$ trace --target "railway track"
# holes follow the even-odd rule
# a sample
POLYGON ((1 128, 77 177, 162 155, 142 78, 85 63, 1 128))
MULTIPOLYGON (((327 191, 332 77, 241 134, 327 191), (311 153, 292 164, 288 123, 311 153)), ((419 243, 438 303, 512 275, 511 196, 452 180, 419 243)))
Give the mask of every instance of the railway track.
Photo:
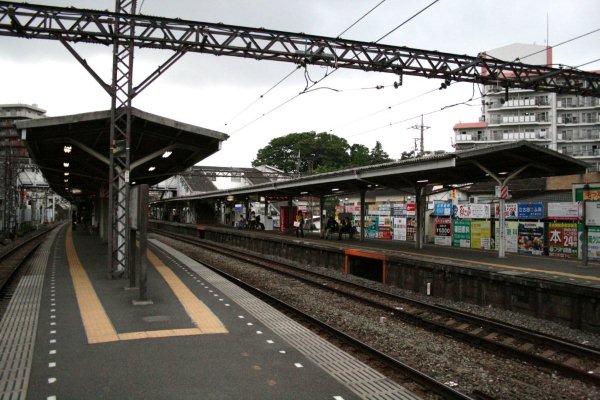
POLYGON ((462 312, 442 306, 425 303, 319 273, 294 266, 272 261, 237 248, 233 253, 230 248, 171 233, 159 232, 164 235, 242 260, 303 281, 307 283, 340 293, 385 311, 389 318, 397 318, 446 335, 493 353, 520 360, 530 364, 557 372, 564 376, 595 385, 600 387, 600 350, 501 322, 462 312))
POLYGON ((18 276, 22 269, 20 267, 24 265, 28 259, 43 241, 46 235, 52 228, 35 233, 23 240, 1 249, 0 254, 0 318, 4 311, 3 301, 11 298, 14 287, 13 283, 17 281, 18 276))
MULTIPOLYGON (((480 397, 470 397, 390 356, 322 321, 280 299, 270 295, 248 283, 238 278, 203 260, 196 260, 216 273, 233 282, 259 298, 298 320, 313 331, 326 338, 331 342, 351 346, 353 352, 357 352, 368 357, 371 364, 375 363, 381 368, 387 371, 402 377, 402 381, 418 384, 427 394, 427 398, 438 398, 450 400, 480 400, 480 397)), ((167 236, 191 243, 196 245, 195 241, 176 235, 168 234, 167 236)))

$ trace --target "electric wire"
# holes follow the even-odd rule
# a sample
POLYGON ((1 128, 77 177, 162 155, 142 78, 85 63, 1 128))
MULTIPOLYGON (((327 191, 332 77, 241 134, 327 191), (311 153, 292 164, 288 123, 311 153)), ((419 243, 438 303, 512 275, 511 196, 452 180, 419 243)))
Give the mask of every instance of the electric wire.
MULTIPOLYGON (((301 95, 307 93, 311 91, 310 89, 332 74, 339 69, 336 69, 332 71, 327 73, 320 79, 316 81, 311 81, 313 85, 307 85, 303 91, 299 93, 258 117, 234 131, 230 134, 232 135, 247 127, 252 124, 285 105, 292 101, 301 95)), ((410 17, 401 24, 375 42, 376 43, 378 42, 410 21, 420 14, 428 8, 440 0, 435 0, 427 6, 415 14, 410 17)), ((383 3, 382 1, 364 15, 361 19, 383 3)), ((345 32, 349 29, 347 29, 343 32, 345 32)))
POLYGON ((482 96, 475 98, 471 98, 468 100, 461 102, 444 106, 438 109, 434 110, 424 113, 418 113, 418 114, 408 118, 383 125, 364 131, 359 132, 348 136, 349 138, 359 136, 364 134, 369 133, 392 126, 419 118, 422 116, 426 116, 438 113, 454 107, 462 105, 471 106, 476 106, 472 104, 468 104, 474 101, 479 100, 484 97, 482 96))
MULTIPOLYGON (((324 77, 317 81, 310 81, 314 83, 309 86, 308 82, 304 90, 298 94, 275 107, 234 131, 230 134, 232 135, 236 133, 283 106, 296 98, 301 94, 307 92, 307 91, 333 72, 329 73, 326 72, 324 77)), ((297 66, 287 75, 268 90, 262 95, 234 116, 232 120, 236 118, 261 99, 268 93, 288 78, 302 66, 297 66)), ((382 0, 375 6, 342 32, 338 37, 349 30, 370 13, 386 1, 387 0, 382 0)), ((307 82, 309 78, 307 70, 305 66, 305 78, 307 82)), ((228 123, 224 124, 228 126, 228 123)))
POLYGON ((339 129, 371 117, 376 115, 390 110, 393 108, 417 99, 426 95, 439 91, 438 87, 427 91, 412 97, 378 110, 369 114, 365 115, 354 120, 343 124, 329 130, 329 132, 333 132, 339 129))
POLYGON ((600 61, 600 58, 593 60, 579 65, 575 67, 572 68, 577 69, 578 69, 583 66, 591 64, 595 62, 596 62, 600 61))
POLYGON ((382 0, 375 6, 361 17, 347 28, 337 36, 338 38, 340 37, 368 15, 386 1, 387 0, 382 0))
MULTIPOLYGON (((438 89, 433 89, 433 90, 425 92, 407 100, 394 105, 356 119, 356 120, 349 122, 328 131, 332 132, 338 129, 355 123, 363 120, 392 108, 392 107, 403 104, 425 95, 438 91, 438 89)), ((540 53, 549 49, 557 47, 600 31, 600 28, 588 32, 577 36, 541 50, 535 52, 514 60, 516 62, 520 61, 520 60, 540 53)), ((577 69, 583 66, 591 64, 600 60, 600 59, 596 59, 570 68, 577 69)), ((477 85, 482 99, 484 95, 481 91, 479 85, 477 85)), ((408 119, 411 120, 420 116, 420 113, 418 116, 408 119)), ((473 85, 473 91, 474 93, 475 82, 473 85)), ((359 135, 364 133, 350 136, 351 137, 359 135)), ((382 129, 382 127, 378 127, 377 129, 382 129)), ((367 131, 363 133, 369 132, 371 131, 367 131)))
POLYGON ((592 34, 600 31, 600 27, 596 29, 591 31, 577 36, 559 43, 555 45, 549 46, 545 48, 524 56, 522 57, 518 57, 513 61, 519 62, 524 59, 551 49, 558 47, 562 45, 582 38, 592 34))
MULTIPOLYGON (((233 117, 228 120, 225 124, 226 126, 259 101, 267 94, 278 86, 282 83, 297 71, 301 67, 300 65, 295 68, 283 78, 275 84, 270 88, 233 117)), ((339 37, 353 27, 364 18, 387 0, 382 0, 375 6, 367 12, 347 28, 336 37, 339 37)), ((280 105, 269 111, 251 122, 252 123, 265 116, 296 98, 298 96, 294 96, 293 98, 286 101, 280 105)), ((250 125, 247 124, 231 133, 233 134, 250 125)), ((306 76, 306 69, 305 71, 305 78, 306 76)), ((305 90, 307 90, 308 84, 305 90)), ((315 85, 313 84, 311 87, 315 85)))
POLYGON ((382 40, 413 19, 426 10, 439 1, 440 0, 434 0, 434 1, 425 7, 409 18, 383 36, 376 41, 374 42, 376 43, 380 42, 382 40))

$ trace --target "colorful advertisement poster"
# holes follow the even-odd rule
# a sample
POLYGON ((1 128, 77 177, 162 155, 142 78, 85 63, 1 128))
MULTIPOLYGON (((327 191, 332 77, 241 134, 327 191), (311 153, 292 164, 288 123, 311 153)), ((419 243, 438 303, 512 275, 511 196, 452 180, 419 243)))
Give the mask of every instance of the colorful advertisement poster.
POLYGON ((518 215, 519 219, 540 219, 544 218, 544 207, 543 203, 518 203, 518 215))
MULTIPOLYGON (((518 204, 516 203, 505 203, 505 218, 508 219, 517 219, 518 217, 518 204)), ((500 218, 500 206, 499 204, 495 204, 495 214, 496 218, 500 218)))
POLYGON ((407 236, 406 240, 414 242, 415 241, 416 233, 416 219, 414 218, 407 218, 407 236))
POLYGON ((471 248, 491 250, 491 225, 490 221, 471 221, 471 248))
POLYGON ((457 206, 457 213, 456 217, 464 219, 486 219, 490 218, 490 204, 463 204, 457 206))
POLYGON ((377 216, 372 216, 370 215, 365 218, 365 222, 366 236, 368 238, 376 239, 378 236, 378 223, 379 217, 377 216))
POLYGON ((434 206, 434 215, 437 216, 450 216, 452 215, 453 205, 450 203, 435 203, 434 206))
POLYGON ((387 240, 391 240, 392 234, 392 217, 385 217, 381 216, 379 217, 378 226, 378 238, 380 239, 387 240))
POLYGON ((396 240, 406 241, 407 239, 407 218, 405 217, 394 217, 393 220, 393 239, 396 240))
MULTIPOLYGON (((519 223, 516 221, 505 221, 505 252, 518 253, 518 227, 519 223)), ((498 249, 498 241, 500 236, 499 231, 499 223, 495 223, 495 248, 498 249)))
POLYGON ((543 255, 544 249, 544 224, 540 222, 519 222, 518 233, 519 237, 518 242, 518 253, 534 255, 543 255))
POLYGON ((549 226, 548 238, 549 256, 563 258, 577 258, 578 250, 578 242, 577 223, 550 223, 549 226))
POLYGON ((471 244, 471 220, 455 220, 453 226, 453 246, 456 247, 470 248, 471 244))
POLYGON ((452 220, 449 218, 441 218, 437 217, 435 221, 434 226, 435 234, 434 238, 434 242, 436 245, 451 246, 452 244, 452 220))
POLYGON ((416 214, 416 204, 414 203, 408 203, 406 204, 407 216, 415 216, 416 214))
POLYGON ((580 207, 582 203, 574 202, 556 202, 554 203, 548 203, 548 219, 559 220, 578 220, 581 212, 580 207))
MULTIPOLYGON (((600 227, 590 226, 588 228, 588 260, 600 261, 600 227)), ((582 259, 583 231, 583 225, 578 223, 578 255, 579 259, 582 259)))
POLYGON ((406 204, 402 203, 398 203, 393 205, 393 216, 406 216, 407 214, 406 204))
POLYGON ((379 215, 382 216, 391 216, 391 208, 390 204, 381 204, 379 207, 379 215))
POLYGON ((377 204, 369 204, 368 207, 368 215, 371 216, 378 216, 379 214, 379 205, 377 204))

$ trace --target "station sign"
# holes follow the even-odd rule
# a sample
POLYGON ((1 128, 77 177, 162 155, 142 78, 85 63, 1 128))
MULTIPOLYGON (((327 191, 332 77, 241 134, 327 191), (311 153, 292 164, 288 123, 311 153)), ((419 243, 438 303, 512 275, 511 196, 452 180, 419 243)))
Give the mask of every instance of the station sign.
POLYGON ((518 215, 519 219, 544 219, 544 207, 543 203, 518 203, 518 215))
POLYGON ((437 216, 452 216, 452 213, 453 207, 452 203, 435 203, 434 206, 434 215, 437 216))

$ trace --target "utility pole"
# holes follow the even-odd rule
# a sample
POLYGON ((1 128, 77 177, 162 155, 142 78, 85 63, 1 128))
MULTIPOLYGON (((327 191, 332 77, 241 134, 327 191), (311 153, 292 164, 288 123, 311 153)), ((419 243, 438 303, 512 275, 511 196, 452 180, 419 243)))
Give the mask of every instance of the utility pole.
POLYGON ((423 123, 423 115, 421 115, 421 124, 410 127, 410 129, 416 129, 420 130, 420 155, 424 155, 424 131, 425 129, 429 129, 432 127, 428 126, 424 126, 423 123))

